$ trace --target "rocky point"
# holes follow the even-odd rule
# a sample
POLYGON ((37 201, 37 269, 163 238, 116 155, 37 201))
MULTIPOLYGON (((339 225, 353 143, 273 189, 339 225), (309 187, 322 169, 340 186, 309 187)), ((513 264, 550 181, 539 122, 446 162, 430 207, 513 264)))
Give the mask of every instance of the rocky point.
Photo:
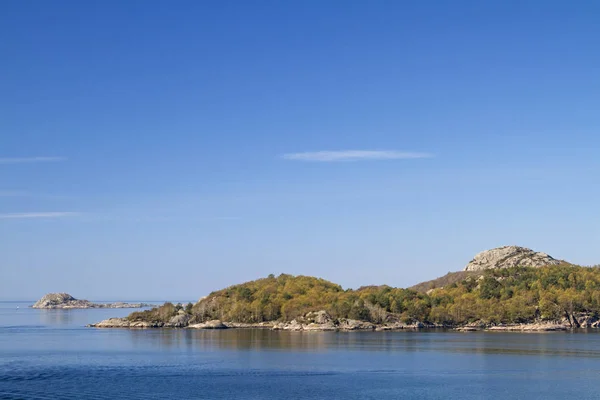
POLYGON ((142 303, 128 303, 120 302, 104 304, 105 303, 95 303, 85 300, 77 299, 67 293, 49 293, 44 296, 33 305, 32 308, 45 309, 76 309, 99 308, 137 308, 150 307, 150 304, 142 303))

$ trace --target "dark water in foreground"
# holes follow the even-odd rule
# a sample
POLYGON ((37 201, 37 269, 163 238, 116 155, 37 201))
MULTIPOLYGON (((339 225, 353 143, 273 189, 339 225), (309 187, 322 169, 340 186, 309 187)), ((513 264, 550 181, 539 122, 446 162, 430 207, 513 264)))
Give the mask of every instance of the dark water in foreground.
POLYGON ((193 331, 187 330, 103 330, 84 328, 85 324, 113 316, 125 315, 132 310, 36 310, 24 308, 25 303, 0 303, 0 399, 383 399, 592 399, 600 398, 597 387, 600 376, 600 334, 593 332, 565 333, 525 333, 387 332, 318 333, 276 332, 262 330, 193 331))

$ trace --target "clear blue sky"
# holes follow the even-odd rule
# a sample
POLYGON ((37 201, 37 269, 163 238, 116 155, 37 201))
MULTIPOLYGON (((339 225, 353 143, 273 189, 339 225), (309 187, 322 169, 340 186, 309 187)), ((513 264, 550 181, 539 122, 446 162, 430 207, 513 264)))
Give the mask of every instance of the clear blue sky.
POLYGON ((67 291, 77 297, 96 299, 195 299, 215 289, 274 273, 317 275, 349 287, 371 284, 409 285, 463 268, 476 252, 506 244, 524 245, 579 264, 600 263, 600 112, 600 3, 595 1, 416 1, 15 1, 0 2, 0 297, 33 299, 51 291, 67 291))

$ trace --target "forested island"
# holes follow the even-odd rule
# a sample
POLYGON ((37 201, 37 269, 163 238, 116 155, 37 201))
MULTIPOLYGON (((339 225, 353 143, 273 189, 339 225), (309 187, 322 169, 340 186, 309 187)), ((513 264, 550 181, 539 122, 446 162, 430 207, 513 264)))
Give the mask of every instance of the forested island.
POLYGON ((101 327, 153 328, 168 327, 213 329, 255 327, 290 330, 380 330, 434 328, 453 328, 463 330, 562 330, 574 328, 596 328, 600 326, 600 268, 579 266, 554 259, 546 254, 515 246, 507 246, 480 253, 461 271, 405 289, 386 286, 367 286, 356 289, 343 289, 340 285, 315 277, 282 274, 236 285, 214 292, 194 304, 185 305, 168 303, 150 310, 135 312, 124 318, 113 318, 90 326, 101 327))

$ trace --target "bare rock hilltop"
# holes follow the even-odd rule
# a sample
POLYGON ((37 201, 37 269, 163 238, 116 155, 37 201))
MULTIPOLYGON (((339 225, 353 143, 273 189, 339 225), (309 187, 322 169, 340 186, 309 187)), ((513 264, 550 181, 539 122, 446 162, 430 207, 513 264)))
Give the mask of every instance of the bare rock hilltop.
POLYGON ((66 293, 49 293, 44 296, 33 305, 32 308, 43 309, 77 309, 100 308, 137 308, 150 307, 150 304, 142 303, 128 303, 120 302, 104 304, 100 303, 93 303, 87 300, 77 299, 66 293))
POLYGON ((541 267, 551 265, 560 265, 561 261, 557 260, 545 253, 535 251, 527 248, 516 246, 504 246, 497 248, 484 251, 477 254, 472 261, 470 261, 464 269, 464 271, 480 271, 490 269, 508 268, 517 266, 528 267, 541 267))

